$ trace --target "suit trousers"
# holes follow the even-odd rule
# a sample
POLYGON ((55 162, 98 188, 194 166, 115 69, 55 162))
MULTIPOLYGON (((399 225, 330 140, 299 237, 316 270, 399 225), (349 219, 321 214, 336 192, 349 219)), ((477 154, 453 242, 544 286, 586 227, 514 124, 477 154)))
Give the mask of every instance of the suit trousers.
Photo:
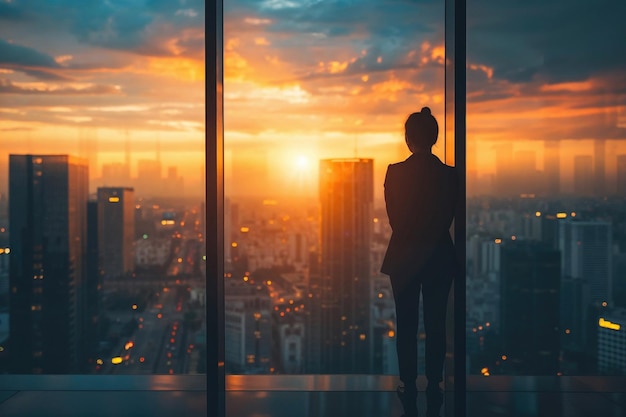
POLYGON ((394 274, 390 276, 396 308, 396 344, 400 375, 400 379, 408 389, 414 387, 417 379, 419 310, 420 293, 422 293, 423 303, 425 342, 425 372, 429 385, 441 383, 446 350, 446 314, 448 297, 453 279, 453 274, 449 272, 447 266, 441 257, 433 256, 418 273, 410 275, 402 274, 394 274))

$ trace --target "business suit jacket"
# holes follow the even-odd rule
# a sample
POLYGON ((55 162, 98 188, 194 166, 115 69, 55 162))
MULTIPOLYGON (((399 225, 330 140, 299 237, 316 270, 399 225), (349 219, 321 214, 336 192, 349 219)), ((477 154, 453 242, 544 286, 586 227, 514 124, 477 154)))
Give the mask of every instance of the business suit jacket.
POLYGON ((418 273, 429 261, 437 263, 436 269, 449 274, 455 274, 456 257, 449 231, 455 213, 459 188, 458 177, 455 168, 445 165, 433 154, 421 151, 413 154, 405 161, 389 165, 385 180, 385 202, 392 233, 386 254, 380 271, 389 275, 412 275, 418 273))

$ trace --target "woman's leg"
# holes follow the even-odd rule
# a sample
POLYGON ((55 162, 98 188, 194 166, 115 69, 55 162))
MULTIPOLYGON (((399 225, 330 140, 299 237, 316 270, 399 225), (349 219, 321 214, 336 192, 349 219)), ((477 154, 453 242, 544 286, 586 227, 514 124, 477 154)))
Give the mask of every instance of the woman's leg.
POLYGON ((419 320, 419 308, 420 284, 416 277, 395 275, 390 277, 393 290, 396 309, 396 344, 398 359, 400 378, 406 388, 410 390, 414 390, 417 377, 417 344, 419 320))
MULTIPOLYGON (((430 271, 429 276, 424 278, 422 286, 424 307, 424 322, 426 338, 425 347, 426 376, 430 385, 437 386, 441 382, 446 350, 446 314, 448 297, 452 282, 452 276, 449 274, 441 273, 435 269, 430 271)), ((443 271, 446 265, 435 265, 434 268, 440 267, 443 271)))

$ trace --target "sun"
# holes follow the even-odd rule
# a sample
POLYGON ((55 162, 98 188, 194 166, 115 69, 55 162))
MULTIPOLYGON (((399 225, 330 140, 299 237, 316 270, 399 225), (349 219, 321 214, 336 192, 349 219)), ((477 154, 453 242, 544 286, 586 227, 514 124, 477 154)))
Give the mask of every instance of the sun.
POLYGON ((295 159, 294 160, 294 164, 295 168, 299 171, 306 171, 310 167, 310 163, 309 158, 303 155, 297 155, 295 159))

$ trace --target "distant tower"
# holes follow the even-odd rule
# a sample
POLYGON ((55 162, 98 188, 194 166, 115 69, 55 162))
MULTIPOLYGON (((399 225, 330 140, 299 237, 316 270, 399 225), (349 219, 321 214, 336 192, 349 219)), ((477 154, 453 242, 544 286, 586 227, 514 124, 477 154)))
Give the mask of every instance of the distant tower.
POLYGON ((79 157, 87 159, 90 171, 89 173, 90 179, 96 178, 99 176, 97 171, 98 163, 98 141, 97 130, 93 128, 79 127, 79 157))
POLYGON ((610 308, 603 311, 595 324, 597 328, 598 361, 597 362, 598 370, 601 375, 622 375, 626 374, 626 309, 620 308, 610 308))
POLYGON ((98 188, 98 235, 99 269, 104 279, 119 277, 133 272, 135 267, 134 237, 135 233, 134 217, 135 213, 134 190, 130 188, 108 188, 98 188))
POLYGON ((580 328, 572 330, 582 334, 581 340, 588 345, 596 342, 587 338, 587 331, 589 327, 587 311, 590 306, 597 306, 604 302, 612 303, 612 223, 596 221, 582 221, 568 220, 559 222, 558 230, 559 236, 559 248, 562 254, 562 271, 564 276, 581 281, 582 289, 582 302, 583 309, 578 313, 582 316, 574 317, 574 322, 580 324, 580 328))
POLYGON ((131 174, 131 142, 130 135, 128 131, 129 130, 125 130, 125 163, 126 169, 128 173, 128 177, 130 180, 131 174))
POLYGON ((321 276, 320 280, 321 300, 321 336, 320 361, 322 373, 368 373, 370 362, 369 352, 370 276, 370 251, 372 220, 373 190, 373 159, 329 159, 320 161, 321 244, 321 276))
POLYGON ((560 252, 534 241, 518 241, 503 242, 501 250, 501 313, 502 354, 507 356, 506 366, 512 367, 507 372, 519 375, 556 375, 559 369, 560 342, 558 329, 559 323, 560 252))
POLYGON ((544 176, 545 194, 552 197, 557 196, 560 192, 560 142, 557 140, 546 140, 544 143, 544 176))
POLYGON ((578 196, 590 196, 594 194, 594 188, 593 163, 592 156, 588 155, 577 155, 574 159, 574 193, 578 196))
POLYGON ((82 343, 84 303, 83 290, 86 265, 88 183, 88 167, 86 161, 66 155, 9 155, 10 237, 10 343, 9 347, 11 373, 30 373, 62 374, 78 372, 83 359, 82 343))
POLYGON ((137 177, 135 190, 141 197, 148 196, 154 196, 156 195, 161 196, 166 195, 166 191, 163 189, 162 172, 162 167, 160 161, 143 159, 137 161, 137 177))
POLYGON ((538 189, 541 185, 538 176, 536 165, 536 153, 532 150, 515 151, 513 163, 514 171, 511 187, 514 183, 514 188, 517 194, 539 194, 540 190, 538 189))
POLYGON ((616 177, 617 175, 616 187, 616 191, 617 195, 622 197, 626 197, 626 155, 622 154, 617 156, 617 170, 616 177))
POLYGON ((84 282, 84 308, 82 316, 84 328, 82 343, 86 360, 82 363, 86 366, 90 364, 88 371, 92 371, 96 358, 94 356, 98 350, 97 348, 99 339, 99 325, 101 310, 101 302, 102 281, 99 269, 98 228, 98 205, 97 200, 90 200, 87 204, 87 233, 86 274, 84 282))
POLYGON ((497 196, 509 196, 517 193, 516 187, 512 187, 514 181, 515 175, 513 171, 513 149, 511 144, 506 143, 496 145, 496 172, 494 188, 497 196))
POLYGON ((596 302, 611 301, 612 253, 612 230, 611 223, 598 221, 580 221, 571 220, 559 222, 559 247, 562 251, 563 261, 563 274, 572 277, 585 279, 589 285, 589 302, 596 302))
POLYGON ((605 169, 606 147, 606 141, 603 139, 596 139, 594 142, 594 191, 595 195, 602 197, 606 195, 606 180, 605 169))

